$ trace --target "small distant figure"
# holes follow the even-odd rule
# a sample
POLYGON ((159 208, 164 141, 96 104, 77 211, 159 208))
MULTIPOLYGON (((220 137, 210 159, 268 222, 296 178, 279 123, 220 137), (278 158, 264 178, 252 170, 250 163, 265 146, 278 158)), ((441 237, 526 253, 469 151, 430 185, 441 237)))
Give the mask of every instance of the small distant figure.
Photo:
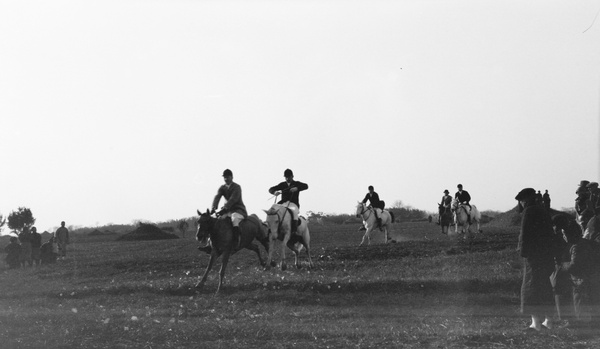
POLYGON ((23 267, 27 265, 32 266, 32 254, 31 237, 31 233, 28 227, 24 227, 22 232, 18 234, 18 239, 21 245, 21 253, 20 262, 23 267))
POLYGON ((31 256, 33 264, 34 265, 40 265, 41 261, 40 256, 40 248, 42 243, 42 239, 41 235, 37 232, 37 228, 32 226, 31 231, 31 256))
POLYGON ((536 204, 541 205, 543 204, 543 196, 539 190, 538 190, 536 194, 535 199, 536 204))
POLYGON ((21 246, 17 237, 10 237, 10 243, 5 247, 5 251, 7 254, 5 260, 8 265, 11 269, 19 268, 21 265, 20 257, 21 259, 21 246))
POLYGON ((50 237, 49 241, 41 245, 40 250, 40 256, 41 264, 45 265, 48 264, 52 264, 56 262, 57 258, 57 252, 56 254, 57 249, 54 243, 54 237, 50 237))
POLYGON ((463 185, 458 183, 457 187, 458 191, 455 194, 455 198, 458 199, 459 203, 462 204, 466 205, 470 208, 469 209, 467 213, 467 219, 469 224, 471 224, 471 207, 470 202, 471 198, 469 193, 465 190, 463 190, 463 185))
POLYGON ((432 217, 430 214, 428 217, 428 223, 432 223, 433 218, 432 217))
POLYGON ((551 199, 547 189, 546 189, 544 194, 543 195, 543 199, 542 199, 544 207, 546 210, 550 210, 551 203, 551 199))
MULTIPOLYGON (((449 194, 449 192, 446 188, 443 192, 444 194, 439 205, 439 210, 438 221, 438 225, 442 224, 441 223, 441 218, 443 213, 451 212, 452 198, 449 194)), ((469 199, 470 201, 470 196, 469 199)))
POLYGON ((59 227, 56 231, 54 235, 54 239, 58 246, 58 250, 59 256, 64 257, 62 258, 66 257, 67 251, 67 246, 69 243, 69 232, 67 228, 65 226, 65 221, 61 221, 61 227, 59 227))
POLYGON ((373 212, 374 211, 377 223, 377 226, 381 227, 381 214, 384 208, 384 202, 380 200, 378 193, 374 191, 374 188, 371 184, 368 188, 368 192, 365 197, 362 201, 365 205, 368 200, 370 205, 370 206, 374 208, 373 212))

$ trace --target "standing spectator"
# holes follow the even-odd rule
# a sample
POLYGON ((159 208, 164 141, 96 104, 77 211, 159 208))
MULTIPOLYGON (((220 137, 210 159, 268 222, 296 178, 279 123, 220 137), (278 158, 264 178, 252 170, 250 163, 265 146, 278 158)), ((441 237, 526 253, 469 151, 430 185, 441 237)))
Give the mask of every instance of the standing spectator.
POLYGON ((564 234, 582 236, 581 227, 576 223, 574 218, 568 214, 560 213, 551 217, 554 230, 557 249, 555 256, 555 271, 552 278, 552 282, 558 318, 560 320, 565 320, 568 326, 575 318, 575 314, 573 300, 573 283, 571 279, 571 275, 562 267, 563 263, 571 261, 571 255, 570 251, 571 245, 564 234))
POLYGON ((40 234, 38 233, 37 232, 37 228, 32 226, 31 231, 31 252, 32 260, 34 265, 40 265, 41 260, 40 259, 40 250, 42 238, 40 234))
POLYGON ((588 208, 589 204, 590 197, 590 193, 587 186, 590 182, 586 180, 582 180, 579 185, 576 191, 577 198, 575 200, 575 209, 577 216, 577 222, 581 227, 584 232, 587 226, 588 221, 593 217, 593 212, 588 208))
POLYGON ((54 238, 55 237, 50 237, 49 241, 41 245, 40 250, 41 265, 42 264, 51 264, 56 262, 57 257, 57 253, 55 253, 54 238))
POLYGON ((24 227, 22 232, 18 234, 18 238, 21 245, 21 254, 20 261, 22 266, 25 266, 27 264, 32 267, 32 253, 31 238, 31 234, 28 227, 24 227))
POLYGON ((545 193, 543 195, 543 204, 546 210, 550 210, 551 202, 550 196, 547 189, 546 191, 545 189, 545 193))
POLYGON ((522 214, 522 219, 518 245, 521 257, 525 259, 522 285, 521 290, 521 313, 531 315, 531 325, 524 330, 531 332, 541 331, 542 327, 552 328, 552 317, 554 302, 554 298, 549 277, 555 269, 554 255, 555 251, 552 223, 548 212, 541 206, 536 204, 536 191, 531 188, 525 188, 519 192, 515 198, 519 203, 519 210, 522 214))
POLYGON ((69 243, 69 232, 67 228, 65 227, 65 223, 63 220, 61 223, 61 227, 59 227, 56 231, 54 235, 54 239, 58 246, 59 256, 64 257, 62 258, 66 257, 67 250, 67 246, 69 243))
POLYGON ((19 268, 21 264, 20 257, 21 259, 21 246, 17 237, 11 237, 9 245, 5 246, 5 251, 7 254, 6 259, 5 259, 10 269, 19 268))
POLYGON ((562 269, 570 274, 572 282, 572 293, 575 315, 580 324, 589 325, 591 320, 598 315, 598 307, 600 304, 600 272, 597 267, 599 262, 598 257, 598 246, 596 242, 582 238, 580 230, 572 229, 561 229, 565 239, 570 244, 569 253, 569 260, 562 263, 562 269))
POLYGON ((587 187, 589 191, 589 195, 588 208, 595 214, 593 215, 598 215, 600 212, 600 190, 599 186, 597 182, 592 182, 587 185, 587 187))

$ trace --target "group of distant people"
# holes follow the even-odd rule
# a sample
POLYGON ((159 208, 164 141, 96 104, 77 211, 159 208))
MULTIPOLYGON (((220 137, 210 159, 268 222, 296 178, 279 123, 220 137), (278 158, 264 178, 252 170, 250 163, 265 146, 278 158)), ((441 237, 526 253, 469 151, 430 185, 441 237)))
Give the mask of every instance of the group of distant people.
MULTIPOLYGON (((454 197, 458 202, 460 204, 464 205, 469 208, 467 211, 467 215, 468 223, 471 224, 471 216, 470 212, 471 208, 470 201, 471 201, 471 197, 468 191, 464 190, 462 184, 458 184, 457 187, 458 191, 455 193, 454 197)), ((449 192, 446 188, 443 193, 444 193, 440 203, 440 207, 448 212, 450 211, 453 200, 452 196, 449 195, 449 192)), ((438 216, 438 225, 441 221, 441 217, 438 216)))
POLYGON ((24 227, 22 231, 16 236, 11 237, 9 243, 5 248, 6 256, 5 261, 11 269, 22 267, 31 266, 29 267, 45 264, 52 264, 56 262, 58 258, 62 258, 66 257, 67 251, 67 246, 69 243, 69 232, 63 220, 60 226, 49 240, 42 244, 42 235, 38 233, 36 227, 24 227))
POLYGON ((521 290, 521 313, 531 315, 531 324, 523 330, 533 333, 554 328, 553 315, 564 322, 563 326, 581 328, 600 329, 600 230, 585 226, 595 220, 600 220, 600 193, 597 182, 581 181, 576 191, 576 204, 577 218, 565 213, 551 215, 549 197, 531 188, 526 188, 520 191, 515 198, 518 202, 519 211, 522 215, 521 228, 519 238, 518 249, 525 262, 521 290), (584 211, 589 211, 590 217, 582 225, 581 216, 584 211))

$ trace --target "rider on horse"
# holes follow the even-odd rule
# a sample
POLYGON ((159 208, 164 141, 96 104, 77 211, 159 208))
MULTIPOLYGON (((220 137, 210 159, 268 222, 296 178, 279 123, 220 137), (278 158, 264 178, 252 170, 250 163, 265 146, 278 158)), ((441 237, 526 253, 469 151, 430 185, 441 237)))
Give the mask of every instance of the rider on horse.
POLYGON ((368 188, 369 192, 366 195, 362 202, 364 205, 368 200, 369 202, 371 207, 373 208, 378 226, 381 226, 381 220, 380 215, 384 208, 384 202, 379 199, 379 195, 374 191, 374 188, 371 184, 368 188))
POLYGON ((247 213, 246 208, 242 200, 242 191, 241 186, 233 181, 233 175, 231 170, 225 169, 223 173, 225 184, 220 187, 213 201, 211 214, 216 212, 221 196, 225 198, 226 202, 222 208, 217 214, 222 217, 230 217, 233 225, 233 233, 234 241, 237 241, 236 250, 239 250, 241 241, 241 234, 239 226, 240 222, 247 217, 247 213))
MULTIPOLYGON (((448 212, 451 210, 452 198, 449 194, 449 192, 447 189, 443 191, 444 195, 441 200, 440 207, 445 211, 443 212, 448 212)), ((441 214, 440 214, 438 218, 438 224, 441 224, 441 214)), ((439 212, 442 213, 442 210, 439 212)))
POLYGON ((469 210, 467 210, 467 215, 468 223, 471 224, 471 207, 470 203, 469 203, 471 199, 470 195, 467 191, 463 190, 463 188, 462 184, 458 184, 457 186, 458 190, 459 191, 455 193, 455 198, 458 199, 458 202, 469 207, 469 210))
POLYGON ((299 192, 308 189, 308 185, 299 181, 294 181, 294 176, 292 170, 286 169, 284 172, 285 181, 280 183, 277 185, 269 188, 269 193, 273 195, 281 194, 282 198, 277 204, 282 204, 289 208, 292 213, 291 232, 296 234, 297 228, 300 224, 299 217, 299 192))

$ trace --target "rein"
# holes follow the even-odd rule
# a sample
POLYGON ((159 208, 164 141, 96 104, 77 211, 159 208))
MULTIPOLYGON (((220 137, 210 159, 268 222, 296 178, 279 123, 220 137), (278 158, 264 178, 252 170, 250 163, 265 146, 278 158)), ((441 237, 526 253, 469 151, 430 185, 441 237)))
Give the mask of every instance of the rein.
POLYGON ((362 219, 366 220, 373 214, 372 210, 368 208, 364 205, 361 205, 361 210, 360 215, 362 215, 366 212, 367 212, 370 214, 362 219))

